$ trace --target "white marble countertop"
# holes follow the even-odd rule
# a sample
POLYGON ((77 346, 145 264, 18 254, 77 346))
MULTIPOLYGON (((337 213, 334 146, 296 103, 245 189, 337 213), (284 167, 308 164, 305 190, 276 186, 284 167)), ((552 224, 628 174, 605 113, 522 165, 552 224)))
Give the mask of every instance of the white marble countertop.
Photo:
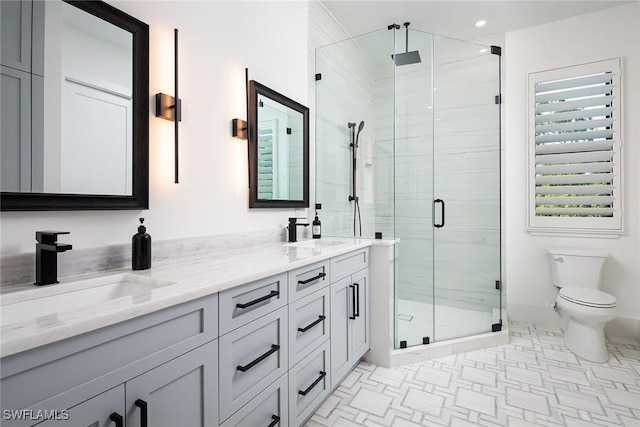
POLYGON ((17 322, 3 318, 0 330, 0 358, 81 334, 188 301, 192 300, 259 279, 287 271, 372 245, 391 245, 394 241, 353 238, 327 238, 322 240, 333 240, 335 244, 318 247, 305 246, 305 241, 295 245, 284 243, 276 243, 182 258, 155 263, 150 270, 134 271, 130 268, 122 268, 73 277, 61 278, 59 284, 37 288, 31 284, 10 287, 9 291, 4 290, 0 298, 3 306, 25 300, 59 293, 60 287, 82 280, 127 273, 143 276, 170 284, 155 288, 143 295, 120 297, 101 304, 70 312, 59 312, 17 322))

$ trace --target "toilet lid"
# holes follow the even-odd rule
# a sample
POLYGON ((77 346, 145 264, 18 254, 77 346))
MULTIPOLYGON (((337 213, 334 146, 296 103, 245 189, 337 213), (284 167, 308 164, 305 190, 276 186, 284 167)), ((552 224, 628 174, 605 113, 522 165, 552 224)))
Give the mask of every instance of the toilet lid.
POLYGON ((617 302, 615 297, 599 290, 567 287, 560 289, 559 296, 566 300, 581 305, 602 308, 606 308, 615 307, 617 302))

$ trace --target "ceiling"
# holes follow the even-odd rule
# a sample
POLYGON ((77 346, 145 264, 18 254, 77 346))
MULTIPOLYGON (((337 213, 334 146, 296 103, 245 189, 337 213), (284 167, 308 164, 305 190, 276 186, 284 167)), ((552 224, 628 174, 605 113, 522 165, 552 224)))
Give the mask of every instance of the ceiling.
POLYGON ((504 0, 500 1, 424 0, 320 0, 352 37, 384 28, 393 23, 402 24, 407 21, 411 21, 411 28, 463 40, 476 40, 553 21, 638 1, 594 0, 504 0), (476 28, 473 23, 482 19, 488 23, 482 28, 476 28))

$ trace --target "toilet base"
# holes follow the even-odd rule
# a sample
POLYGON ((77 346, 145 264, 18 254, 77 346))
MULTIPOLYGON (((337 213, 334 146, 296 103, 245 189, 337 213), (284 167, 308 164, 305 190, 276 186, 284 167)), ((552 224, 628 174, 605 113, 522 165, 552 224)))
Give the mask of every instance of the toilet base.
POLYGON ((605 323, 585 323, 577 319, 570 317, 568 322, 567 329, 564 335, 567 347, 576 355, 586 360, 599 363, 608 362, 609 356, 606 346, 606 342, 604 330, 605 323))

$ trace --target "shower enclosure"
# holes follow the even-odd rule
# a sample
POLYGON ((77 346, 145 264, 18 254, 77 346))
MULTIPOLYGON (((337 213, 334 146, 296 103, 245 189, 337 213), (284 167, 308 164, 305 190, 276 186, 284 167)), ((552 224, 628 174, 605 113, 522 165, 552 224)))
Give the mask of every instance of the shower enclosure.
POLYGON ((324 236, 359 236, 371 238, 378 232, 385 238, 396 238, 394 299, 395 349, 497 331, 501 329, 500 160, 500 48, 466 42, 394 25, 384 29, 318 48, 316 54, 316 202, 322 204, 321 216, 324 236), (358 143, 354 148, 354 133, 359 130, 358 143))

